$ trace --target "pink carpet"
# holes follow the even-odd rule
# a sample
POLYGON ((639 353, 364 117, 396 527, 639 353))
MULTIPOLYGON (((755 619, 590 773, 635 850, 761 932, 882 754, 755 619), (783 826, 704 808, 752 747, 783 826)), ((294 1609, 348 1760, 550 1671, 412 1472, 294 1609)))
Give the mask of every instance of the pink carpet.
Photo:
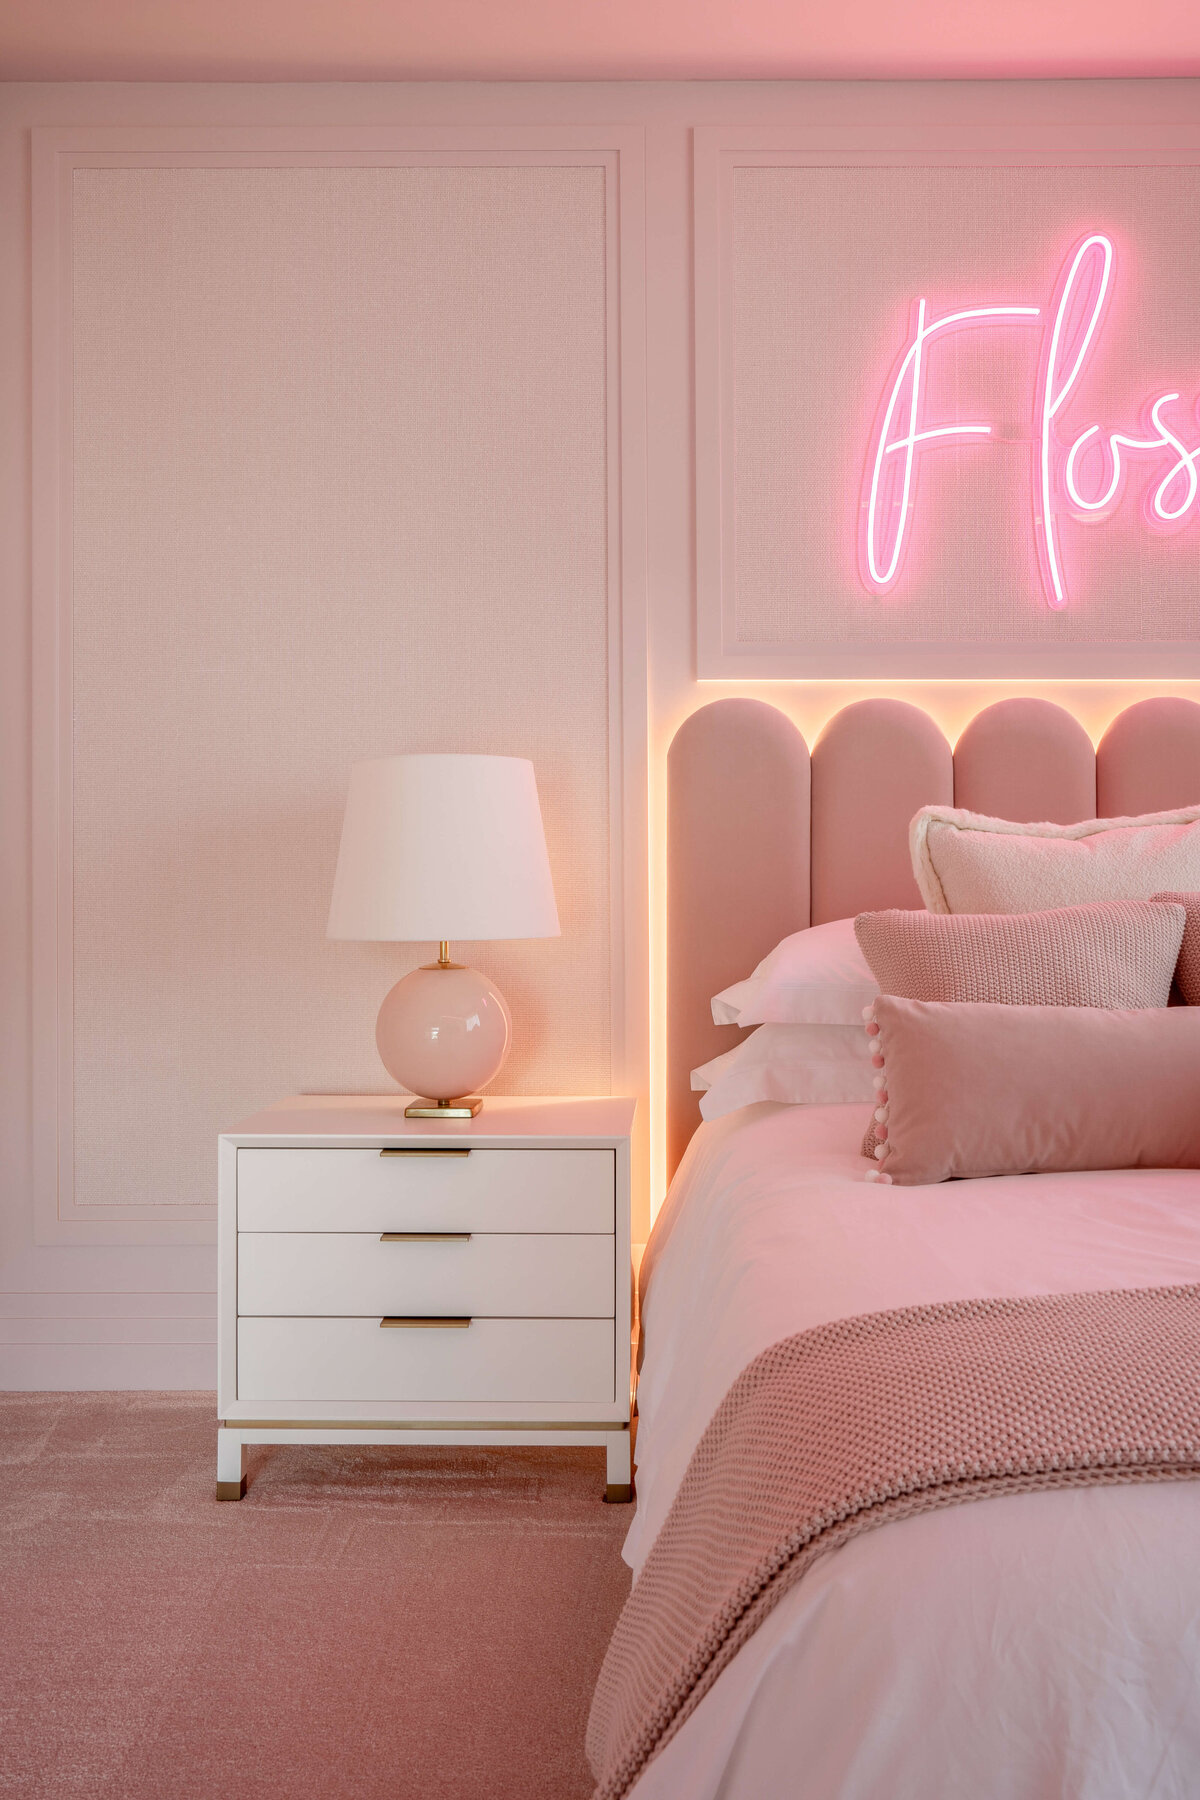
POLYGON ((630 1509, 602 1505, 603 1453, 586 1450, 262 1448, 249 1453, 249 1493, 238 1505, 213 1501, 215 1417, 212 1395, 138 1393, 0 1396, 0 1669, 0 1794, 86 1800, 376 1800, 580 1800, 593 1792, 582 1749, 591 1688, 630 1579, 618 1553, 630 1509))

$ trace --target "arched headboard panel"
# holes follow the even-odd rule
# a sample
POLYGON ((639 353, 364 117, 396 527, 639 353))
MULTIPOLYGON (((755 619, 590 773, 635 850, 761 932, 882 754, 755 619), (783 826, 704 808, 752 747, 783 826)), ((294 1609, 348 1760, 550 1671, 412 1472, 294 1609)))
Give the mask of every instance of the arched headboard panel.
POLYGON ((1134 704, 1112 721, 1097 750, 1097 808, 1100 817, 1121 817, 1191 805, 1200 801, 1200 704, 1184 698, 1157 697, 1134 704))
POLYGON ((908 821, 923 804, 953 804, 952 749, 932 718, 913 705, 891 698, 854 702, 829 720, 812 752, 812 921, 818 924, 876 907, 920 907, 921 899, 912 873, 908 842, 908 821))
POLYGON ((701 708, 682 724, 668 755, 667 1103, 669 1168, 672 1173, 698 1122, 698 1097, 690 1092, 690 1070, 741 1040, 736 1028, 712 1025, 711 995, 747 975, 782 937, 804 926, 878 907, 920 907, 908 853, 908 821, 923 804, 952 804, 1027 821, 1127 815, 1200 803, 1200 704, 1177 697, 1136 703, 1114 720, 1094 756, 1082 728, 1058 707, 1036 699, 997 702, 968 725, 954 754, 934 721, 912 705, 884 698, 851 704, 828 723, 810 758, 802 737, 783 713, 763 702, 728 698, 701 708))
POLYGON ((738 1042, 738 1032, 712 1023, 710 997, 747 974, 782 938, 810 923, 810 767, 807 746, 795 726, 778 709, 754 700, 724 699, 698 710, 681 725, 667 754, 668 832, 667 860, 668 1160, 672 1174, 699 1120, 698 1097, 690 1091, 690 1070, 738 1042))
POLYGON ((1065 825, 1096 816, 1096 758, 1091 741, 1081 724, 1061 707, 1039 698, 1009 698, 989 706, 968 724, 954 749, 954 806, 1022 823, 1046 821, 1065 825))

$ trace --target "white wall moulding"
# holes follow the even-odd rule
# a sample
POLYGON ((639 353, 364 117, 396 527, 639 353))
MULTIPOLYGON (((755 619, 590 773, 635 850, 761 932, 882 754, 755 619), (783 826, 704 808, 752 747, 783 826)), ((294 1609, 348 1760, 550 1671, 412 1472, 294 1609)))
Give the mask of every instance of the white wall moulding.
MULTIPOLYGON (((385 1085, 370 1040, 380 998, 408 963, 404 948, 326 945, 322 935, 350 761, 406 748, 525 752, 537 763, 554 868, 576 864, 563 955, 586 948, 586 973, 570 988, 549 946, 459 946, 514 1004, 525 1087, 601 1087, 658 1098, 638 1107, 638 1133, 665 1128, 666 746, 696 705, 694 446, 711 493, 717 448, 704 320, 715 311, 712 151, 840 161, 1036 159, 1188 160, 1200 83, 1174 82, 326 84, 0 83, 0 325, 10 378, 0 382, 0 842, 0 948, 7 1005, 0 1029, 0 1288, 63 1299, 6 1327, 4 1386, 211 1386, 212 1351, 170 1297, 214 1289, 212 1131, 290 1089, 385 1085), (498 158, 502 169, 562 170, 565 187, 599 170, 605 219, 551 207, 565 234, 495 290, 517 348, 522 304, 539 330, 551 294, 580 293, 573 336, 554 314, 533 355, 507 357, 508 400, 494 392, 488 332, 456 332, 391 407, 404 346, 384 309, 363 326, 380 380, 362 381, 330 323, 363 315, 362 280, 284 279, 296 265, 295 174, 327 184, 344 168, 420 168, 438 182, 498 158), (190 283, 229 342, 226 368, 185 306, 198 361, 168 355, 146 301, 153 212, 168 177, 194 189, 190 208, 173 203, 183 266, 195 269, 204 170, 246 184, 251 215, 262 220, 264 182, 280 197, 257 240, 234 218, 229 245, 247 246, 251 271, 268 262, 282 349, 255 319, 221 241, 190 283), (604 414, 604 490, 575 453, 567 482, 528 430, 570 345, 566 370, 600 399, 587 413, 557 410, 588 446, 587 417, 604 414), (135 951, 181 1012, 152 1031, 154 994, 137 991, 113 894, 139 893, 143 866, 178 900, 178 923, 151 917, 135 951), (471 509, 424 504, 483 397, 491 424, 471 509), (93 271, 123 194, 128 267, 114 262, 111 287, 141 332, 96 314, 97 281, 83 281, 72 318, 72 262, 81 251, 93 271), (409 457, 413 405, 440 370, 453 383, 437 455, 409 457), (548 1061, 576 1036, 546 1010, 543 981, 577 1005, 601 1067, 548 1061), (109 1294, 111 1345, 73 1341, 89 1289, 109 1294), (545 757, 563 686, 586 697, 569 723, 583 749, 545 757), (324 444, 303 407, 283 408, 288 431, 265 429, 306 380, 339 430, 324 444), (527 569, 571 598, 536 641, 527 569), (431 725, 425 696, 441 667, 458 669, 457 717, 431 725), (537 514, 502 506, 513 475, 546 465, 537 514), (395 627, 407 606, 441 604, 441 629, 395 627), (127 1182, 113 1181, 114 1119, 132 1140, 127 1182), (164 1296, 162 1317, 121 1338, 145 1294, 164 1296), (587 372, 604 287, 604 380, 587 372), (236 979, 200 990, 220 940, 236 979), (36 996, 30 994, 31 853, 36 855, 36 996), (290 485, 308 510, 291 533, 278 524, 290 485), (604 915, 582 911, 592 870, 610 898, 604 915), (693 303, 700 328, 699 430, 693 415, 693 303), (208 500, 189 521, 179 501, 201 473, 208 500), (446 603, 447 575, 464 568, 471 581, 462 603, 446 603), (536 678, 504 660, 523 631, 536 678), (73 1093, 72 1027, 91 1071, 73 1093), (387 451, 383 477, 362 453, 371 438, 387 451), (36 631, 36 713, 29 681, 30 629, 36 631), (615 735, 597 750, 603 696, 615 735), (122 347, 123 364, 96 357, 105 340, 122 347), (105 416, 115 428, 109 455, 96 434, 105 416), (699 278, 689 225, 698 204, 699 278), (145 477, 127 498, 116 475, 145 477)), ((1133 698, 1200 692, 1186 649, 1136 685, 1137 656, 1109 659, 1110 681, 1071 681, 1035 647, 1028 665, 1096 740, 1133 698)), ((904 689, 952 739, 994 696, 972 652, 955 680, 904 689)), ((701 623, 705 674, 810 674, 811 657, 722 640, 701 623)), ((848 697, 837 683, 795 681, 779 702, 810 743, 848 697)), ((869 646, 828 667, 867 695, 913 666, 869 646)), ((1147 313, 1162 350, 1139 371, 1190 393, 1192 365, 1147 313)), ((1146 297, 1141 266, 1122 271, 1113 305, 1146 297)), ((546 245, 546 210, 525 209, 522 245, 546 245)), ((1142 384, 1096 421, 1120 427, 1142 384)), ((1193 316, 1196 282, 1172 301, 1173 319, 1193 316)), ((880 346, 860 373, 881 384, 888 359, 880 346)), ((486 238, 511 271, 511 233, 486 238)), ((356 267, 364 281, 380 259, 370 241, 356 267)), ((649 1228, 635 1176, 635 1240, 649 1228)), ((845 235, 833 230, 820 255, 833 261, 845 235)))
POLYGON ((609 1093, 646 1060, 637 971, 625 935, 645 915, 644 182, 641 126, 487 126, 36 129, 33 134, 35 1177, 38 1243, 209 1244, 213 1236, 217 1130, 279 1091, 382 1091, 372 1032, 380 996, 426 949, 325 942, 324 927, 348 769, 357 758, 417 749, 528 756, 536 768, 564 932, 561 940, 454 947, 507 992, 517 1027, 505 1090, 609 1093))
POLYGON ((1200 316, 1200 132, 1179 123, 1080 126, 700 127, 694 133, 698 672, 701 679, 1185 676, 1200 675, 1200 418, 1195 374, 1200 316))

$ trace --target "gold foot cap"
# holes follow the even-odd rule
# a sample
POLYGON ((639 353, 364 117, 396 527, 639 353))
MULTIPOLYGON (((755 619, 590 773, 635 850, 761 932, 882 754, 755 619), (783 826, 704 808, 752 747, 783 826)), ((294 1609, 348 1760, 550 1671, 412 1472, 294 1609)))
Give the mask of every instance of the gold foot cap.
POLYGON ((610 1484, 606 1486, 604 1498, 605 1503, 612 1504, 626 1504, 631 1503, 633 1493, 632 1484, 610 1484))
POLYGON ((243 1475, 239 1481, 217 1481, 215 1497, 218 1502, 227 1501, 239 1501, 245 1496, 247 1485, 247 1478, 243 1475))

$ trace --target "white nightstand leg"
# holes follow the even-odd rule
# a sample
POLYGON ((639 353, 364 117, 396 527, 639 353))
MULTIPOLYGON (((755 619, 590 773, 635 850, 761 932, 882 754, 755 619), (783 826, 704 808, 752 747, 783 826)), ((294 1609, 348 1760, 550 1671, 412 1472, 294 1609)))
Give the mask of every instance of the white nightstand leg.
POLYGON ((628 1503, 632 1497, 631 1448, 629 1430, 605 1434, 607 1462, 605 1500, 610 1503, 628 1503))
POLYGON ((218 1428, 216 1500, 221 1501, 237 1501, 244 1496, 246 1489, 246 1477, 244 1471, 244 1447, 240 1433, 226 1428, 218 1428))

